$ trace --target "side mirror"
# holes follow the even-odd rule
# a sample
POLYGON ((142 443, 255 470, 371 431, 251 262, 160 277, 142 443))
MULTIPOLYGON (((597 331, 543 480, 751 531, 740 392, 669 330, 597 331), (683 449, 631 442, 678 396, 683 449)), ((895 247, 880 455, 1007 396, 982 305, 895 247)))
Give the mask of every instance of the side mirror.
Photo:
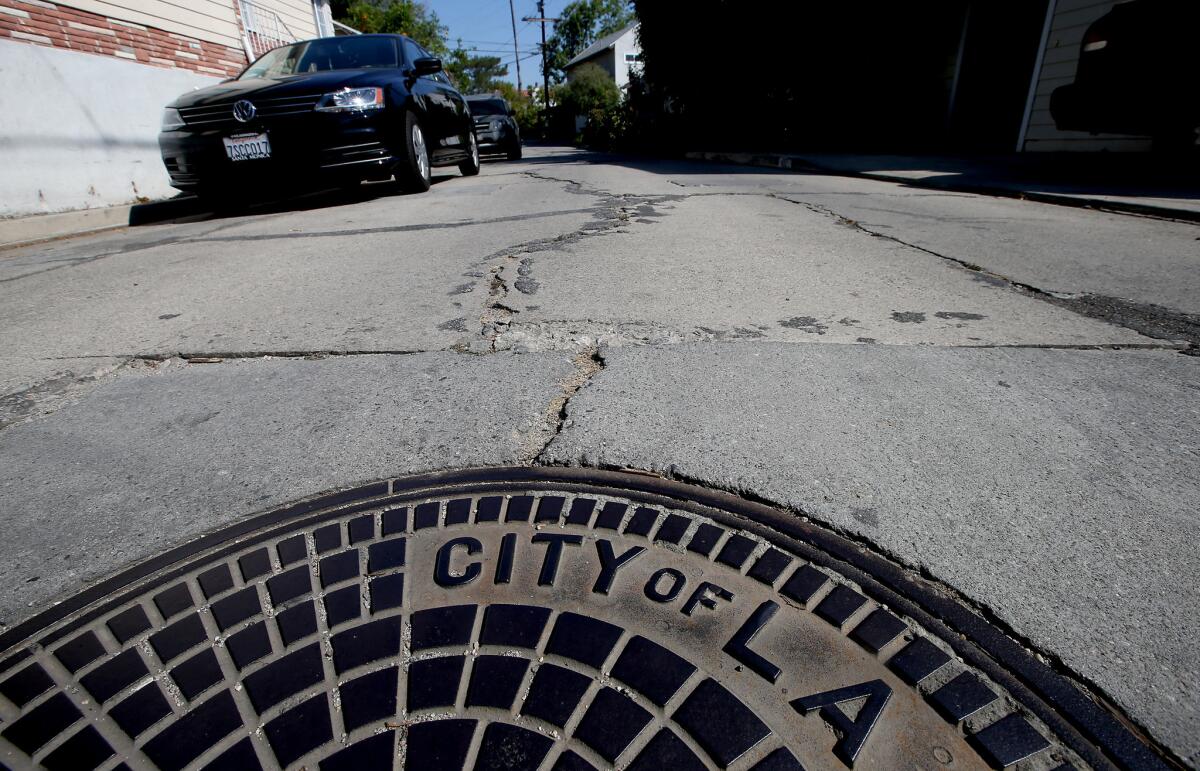
POLYGON ((433 57, 422 57, 414 60, 413 65, 414 72, 417 76, 421 76, 434 74, 443 70, 443 66, 440 59, 433 57))

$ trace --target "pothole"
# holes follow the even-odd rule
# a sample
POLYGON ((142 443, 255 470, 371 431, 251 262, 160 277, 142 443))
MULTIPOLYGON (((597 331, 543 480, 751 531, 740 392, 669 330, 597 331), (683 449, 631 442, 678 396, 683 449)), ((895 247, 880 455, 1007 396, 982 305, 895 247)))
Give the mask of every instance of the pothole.
POLYGON ((714 491, 639 475, 551 468, 469 470, 387 481, 274 510, 151 560, 79 594, 0 636, 0 756, 7 767, 87 768, 554 769, 923 769, 1160 767, 1158 756, 1074 685, 993 633, 964 635, 966 607, 944 613, 950 599, 861 548, 788 514, 714 491))

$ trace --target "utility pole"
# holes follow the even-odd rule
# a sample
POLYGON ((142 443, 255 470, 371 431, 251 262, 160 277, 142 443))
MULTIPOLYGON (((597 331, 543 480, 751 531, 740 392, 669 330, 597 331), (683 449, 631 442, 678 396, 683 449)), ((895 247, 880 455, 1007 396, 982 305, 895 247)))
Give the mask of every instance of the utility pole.
POLYGON ((520 70, 520 56, 518 42, 514 4, 514 0, 509 0, 513 37, 515 65, 516 67, 517 91, 519 94, 522 89, 521 75, 520 70))
POLYGON ((543 99, 548 118, 549 102, 548 79, 548 65, 546 35, 546 21, 544 5, 544 0, 538 0, 538 15, 540 19, 541 33, 542 68, 543 74, 543 99))
POLYGON ((548 119, 549 104, 548 75, 549 71, 548 64, 546 41, 546 22, 559 22, 560 18, 549 18, 545 16, 545 0, 538 0, 538 17, 523 17, 523 22, 541 22, 541 40, 543 83, 543 97, 546 114, 548 119))

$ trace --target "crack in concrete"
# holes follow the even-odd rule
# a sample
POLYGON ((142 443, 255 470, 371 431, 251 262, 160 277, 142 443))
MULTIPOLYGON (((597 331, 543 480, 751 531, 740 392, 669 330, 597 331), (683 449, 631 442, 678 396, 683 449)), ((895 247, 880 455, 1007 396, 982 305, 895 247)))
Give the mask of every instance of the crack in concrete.
POLYGON ((475 340, 467 346, 467 351, 475 353, 491 353, 497 351, 496 340, 510 324, 513 316, 520 312, 504 302, 510 290, 502 274, 506 266, 516 262, 516 255, 506 255, 502 263, 492 266, 489 270, 488 292, 484 307, 480 317, 480 332, 484 339, 481 347, 475 340))
POLYGON ((874 230, 823 205, 811 202, 794 200, 785 194, 770 194, 775 198, 803 207, 813 212, 830 218, 843 225, 875 238, 884 239, 944 260, 969 271, 978 279, 1006 287, 1081 315, 1113 324, 1152 338, 1173 341, 1184 341, 1177 347, 1192 355, 1200 355, 1200 314, 1193 314, 1156 305, 1089 293, 1069 294, 1051 292, 991 271, 971 261, 938 252, 892 235, 874 230))
MULTIPOLYGON (((640 222, 651 222, 661 215, 655 207, 670 200, 678 200, 683 196, 614 195, 582 184, 576 181, 531 171, 521 171, 520 175, 526 178, 563 185, 567 194, 587 196, 600 202, 586 208, 567 210, 559 213, 592 213, 593 220, 569 232, 550 237, 532 239, 492 252, 477 263, 478 269, 472 268, 463 275, 470 278, 488 278, 488 292, 480 317, 480 340, 463 340, 451 347, 460 352, 483 354, 515 348, 520 352, 533 349, 513 339, 507 334, 513 325, 513 318, 521 311, 505 300, 513 290, 527 296, 534 296, 542 284, 534 277, 534 260, 529 254, 561 250, 586 238, 623 232, 621 228, 635 218, 640 222), (516 277, 510 280, 504 275, 509 271, 516 271, 516 277)), ((595 346, 593 339, 586 337, 555 348, 580 350, 595 346)))
POLYGON ((569 423, 568 411, 570 400, 599 372, 607 366, 599 347, 593 346, 577 354, 572 360, 576 370, 559 383, 560 394, 551 400, 542 416, 543 428, 524 437, 522 443, 522 451, 519 455, 522 465, 532 465, 538 463, 550 446, 569 423))

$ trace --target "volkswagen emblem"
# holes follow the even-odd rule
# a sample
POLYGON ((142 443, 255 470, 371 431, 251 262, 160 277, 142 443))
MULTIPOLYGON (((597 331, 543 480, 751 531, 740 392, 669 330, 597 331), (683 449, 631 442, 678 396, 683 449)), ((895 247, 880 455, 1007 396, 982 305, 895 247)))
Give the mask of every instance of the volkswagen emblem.
POLYGON ((236 120, 243 123, 248 122, 254 118, 257 111, 255 105, 251 102, 247 100, 239 100, 233 104, 233 115, 236 120))

